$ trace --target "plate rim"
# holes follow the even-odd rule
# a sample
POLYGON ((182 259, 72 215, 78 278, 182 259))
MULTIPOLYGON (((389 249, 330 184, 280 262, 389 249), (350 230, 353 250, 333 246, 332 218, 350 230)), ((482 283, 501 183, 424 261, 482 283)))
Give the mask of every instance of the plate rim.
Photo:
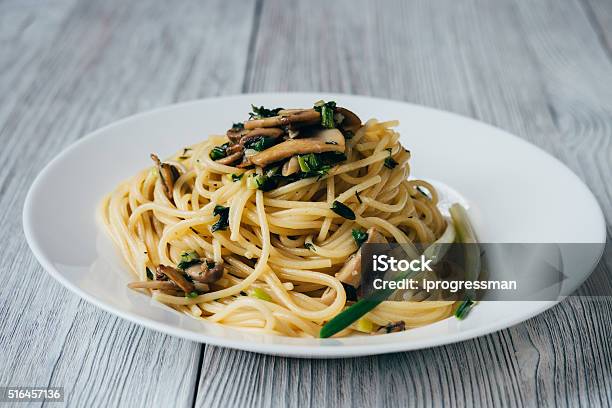
MULTIPOLYGON (((55 155, 39 172, 30 186, 24 201, 22 215, 22 224, 26 240, 32 252, 45 271, 70 291, 92 304, 109 313, 131 322, 165 334, 205 344, 272 355, 306 358, 325 358, 354 357, 408 351, 450 344, 490 334, 528 320, 557 305, 560 301, 537 301, 538 305, 527 312, 503 321, 444 336, 413 340, 409 342, 397 341, 385 344, 333 345, 334 339, 318 339, 318 344, 308 345, 276 344, 262 342, 256 343, 203 333, 197 333, 190 330, 153 320, 108 304, 88 294, 62 275, 40 247, 35 235, 31 219, 34 209, 33 196, 47 173, 73 150, 112 128, 119 127, 127 122, 157 113, 178 109, 205 101, 243 98, 247 97, 260 98, 288 95, 318 99, 328 96, 366 99, 372 101, 400 103, 412 108, 424 109, 451 116, 461 120, 466 120, 491 129, 542 153, 566 169, 583 188, 597 209, 599 221, 601 250, 590 270, 578 287, 590 276, 602 257, 607 237, 605 220, 602 209, 590 188, 562 161, 538 146, 505 130, 479 120, 453 112, 400 100, 362 95, 331 92, 265 92, 261 93, 242 93, 189 100, 162 106, 127 116, 96 129, 79 138, 55 155)), ((403 333, 387 334, 398 338, 403 333)))

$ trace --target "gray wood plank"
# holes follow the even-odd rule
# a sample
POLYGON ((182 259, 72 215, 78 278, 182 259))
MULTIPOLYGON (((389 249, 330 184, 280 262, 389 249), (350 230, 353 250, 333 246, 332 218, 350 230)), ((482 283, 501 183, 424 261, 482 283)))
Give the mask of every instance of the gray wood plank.
POLYGON ((64 386, 70 406, 192 406, 202 346, 150 331, 107 314, 74 296, 49 277, 35 261, 25 242, 21 228, 21 212, 26 192, 34 177, 51 158, 72 142, 95 128, 137 112, 177 101, 226 93, 237 93, 241 89, 254 7, 239 1, 182 2, 171 5, 162 1, 136 2, 79 0, 39 2, 8 1, 0 3, 0 90, 3 96, 0 106, 0 215, 0 254, 5 260, 0 266, 0 314, 0 346, 0 386, 64 386), (234 24, 237 14, 246 20, 246 24, 234 24))
MULTIPOLYGON (((468 115, 510 131, 543 148, 567 164, 591 187, 605 211, 610 236, 612 220, 611 165, 612 66, 584 5, 577 1, 389 1, 382 3, 364 1, 306 2, 264 1, 254 43, 253 62, 247 72, 245 89, 251 91, 321 90, 364 94, 407 100, 468 115)), ((482 338, 427 350, 367 358, 308 362, 207 347, 204 354, 197 406, 217 406, 226 403, 239 406, 471 406, 478 405, 531 406, 611 406, 612 384, 609 331, 612 326, 612 298, 573 297, 530 321, 482 338)), ((600 293, 602 284, 609 294, 612 252, 609 248, 593 276, 581 290, 582 294, 600 293)))

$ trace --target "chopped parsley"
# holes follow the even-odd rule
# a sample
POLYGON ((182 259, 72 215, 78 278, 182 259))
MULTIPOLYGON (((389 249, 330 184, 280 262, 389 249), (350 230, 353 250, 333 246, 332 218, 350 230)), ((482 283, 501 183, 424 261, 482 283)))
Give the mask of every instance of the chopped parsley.
POLYGON ((190 252, 185 252, 181 254, 181 261, 177 266, 180 270, 185 270, 191 266, 202 263, 197 252, 193 251, 188 251, 190 252))
POLYGON ((306 242, 304 245, 305 248, 309 250, 317 252, 316 251, 314 247, 313 243, 309 242, 306 242))
POLYGON ((342 203, 338 201, 334 201, 331 208, 330 209, 337 214, 344 218, 351 220, 355 220, 356 218, 355 214, 350 207, 349 207, 342 203))
POLYGON ((154 279, 154 275, 152 271, 147 267, 146 268, 146 275, 149 280, 153 280, 154 279))
POLYGON ((356 243, 359 249, 360 246, 368 239, 368 235, 367 232, 362 231, 358 229, 352 229, 352 236, 356 243))
POLYGON ((239 123, 233 123, 232 126, 232 130, 237 130, 235 131, 243 130, 244 128, 244 124, 241 122, 237 122, 239 123))
POLYGON ((264 118, 277 116, 279 112, 284 109, 282 107, 270 109, 265 108, 264 106, 256 107, 255 105, 251 105, 253 111, 249 113, 249 119, 260 119, 264 118))
POLYGON ((227 156, 227 149, 229 146, 229 142, 222 145, 214 147, 211 151, 210 154, 210 158, 215 161, 223 158, 227 156))
POLYGON ((189 298, 193 298, 192 299, 197 297, 200 295, 197 292, 193 291, 187 294, 188 299, 189 298))
POLYGON ((231 178, 233 182, 235 182, 241 180, 244 174, 238 174, 240 175, 232 174, 231 173, 231 178))
POLYGON ((392 153, 392 149, 390 148, 385 149, 389 151, 389 157, 386 158, 384 162, 384 166, 390 169, 394 169, 398 164, 397 161, 394 160, 391 155, 392 153))
POLYGON ((276 141, 276 138, 263 136, 260 136, 247 141, 243 144, 245 149, 252 149, 260 152, 274 145, 276 141))
POLYGON ((333 165, 339 162, 346 160, 346 156, 344 153, 336 152, 328 152, 324 153, 312 153, 305 155, 298 155, 298 162, 302 173, 301 178, 314 177, 322 177, 328 174, 333 165))
POLYGON ((334 116, 336 105, 335 101, 326 102, 322 101, 318 101, 320 102, 315 103, 314 108, 316 111, 321 113, 321 125, 326 128, 335 128, 334 116))
POLYGON ((220 205, 216 205, 213 211, 213 215, 216 216, 218 215, 219 217, 218 221, 213 224, 211 228, 211 232, 215 232, 219 230, 226 230, 229 225, 229 207, 225 207, 220 205))

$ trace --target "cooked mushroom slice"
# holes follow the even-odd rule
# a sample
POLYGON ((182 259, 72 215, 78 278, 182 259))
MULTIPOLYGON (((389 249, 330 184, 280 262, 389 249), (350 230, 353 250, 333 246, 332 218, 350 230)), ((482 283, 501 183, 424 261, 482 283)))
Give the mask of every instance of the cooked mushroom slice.
POLYGON ((341 115, 342 120, 338 121, 343 130, 355 132, 362 126, 360 118, 355 114, 351 111, 345 108, 339 107, 336 110, 336 115, 341 115))
POLYGON ((399 321, 395 322, 392 322, 383 327, 378 330, 379 333, 391 333, 400 332, 406 330, 406 325, 404 321, 399 321))
MULTIPOLYGON (((180 291, 181 289, 172 281, 161 281, 158 280, 154 281, 142 281, 132 282, 128 284, 128 287, 132 289, 154 289, 166 291, 180 291)), ((195 282, 194 284, 195 290, 199 293, 204 293, 209 291, 209 286, 204 283, 195 282)))
POLYGON ((172 194, 174 186, 174 182, 180 177, 180 173, 173 165, 166 163, 162 163, 159 158, 156 154, 151 154, 150 156, 156 164, 158 169, 159 174, 161 179, 165 194, 170 201, 174 198, 172 194))
POLYGON ((161 281, 158 280, 154 281, 142 281, 132 282, 128 284, 128 287, 132 289, 148 289, 169 290, 179 290, 179 288, 174 282, 166 280, 167 281, 161 281))
POLYGON ((297 109, 295 110, 283 110, 281 115, 267 118, 246 121, 244 124, 245 129, 252 129, 266 127, 279 127, 292 125, 293 126, 300 126, 320 123, 321 117, 320 113, 312 109, 297 109))
POLYGON ((264 167, 272 163, 288 158, 297 154, 319 153, 335 151, 340 152, 345 152, 345 141, 344 137, 338 129, 328 129, 320 132, 315 137, 288 140, 271 147, 257 154, 250 157, 250 162, 260 167, 264 167))
POLYGON ((244 134, 239 143, 243 146, 247 143, 261 137, 266 137, 275 139, 283 135, 284 131, 278 128, 258 128, 252 130, 245 134, 244 134))
POLYGON ((297 156, 293 156, 286 162, 284 164, 282 168, 281 174, 286 177, 287 176, 294 174, 300 171, 299 161, 298 160, 297 156))
POLYGON ((227 136, 231 143, 239 143, 243 136, 247 134, 250 131, 243 129, 245 128, 240 128, 232 127, 226 132, 226 136, 227 136))
POLYGON ((190 293, 194 291, 195 288, 193 284, 186 279, 181 271, 172 267, 164 265, 158 265, 157 272, 166 276, 175 283, 181 289, 186 293, 190 293))
MULTIPOLYGON (((335 276, 339 280, 356 288, 361 284, 361 248, 356 253, 351 256, 347 262, 335 276)), ((367 230, 368 237, 365 243, 388 243, 385 237, 377 231, 375 227, 373 227, 367 230)))
POLYGON ((242 158, 243 156, 243 152, 244 151, 240 150, 216 161, 217 163, 225 165, 230 165, 236 162, 242 158))
POLYGON ((223 263, 215 263, 214 261, 207 259, 202 259, 201 263, 193 265, 189 267, 184 272, 189 276, 195 281, 202 283, 210 283, 215 282, 220 279, 223 275, 224 271, 223 263))

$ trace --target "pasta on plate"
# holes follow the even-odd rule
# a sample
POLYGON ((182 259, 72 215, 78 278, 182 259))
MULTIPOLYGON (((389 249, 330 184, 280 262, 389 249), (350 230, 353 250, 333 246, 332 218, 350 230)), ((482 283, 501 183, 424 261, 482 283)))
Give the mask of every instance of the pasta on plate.
POLYGON ((343 336, 359 333, 391 332, 425 325, 451 316, 459 305, 458 299, 443 298, 426 301, 384 300, 358 316, 339 323, 343 312, 360 303, 360 245, 364 243, 418 243, 427 246, 455 236, 453 222, 442 215, 437 206, 437 191, 426 180, 408 180, 410 152, 400 145, 395 121, 380 122, 372 118, 364 123, 354 113, 331 102, 319 101, 310 109, 270 109, 254 107, 249 119, 235 124, 223 136, 213 136, 162 161, 153 153, 153 165, 121 184, 103 200, 100 213, 109 233, 137 278, 129 287, 147 292, 156 300, 196 318, 244 329, 295 337, 343 336), (334 320, 337 328, 326 333, 322 328, 334 320))

